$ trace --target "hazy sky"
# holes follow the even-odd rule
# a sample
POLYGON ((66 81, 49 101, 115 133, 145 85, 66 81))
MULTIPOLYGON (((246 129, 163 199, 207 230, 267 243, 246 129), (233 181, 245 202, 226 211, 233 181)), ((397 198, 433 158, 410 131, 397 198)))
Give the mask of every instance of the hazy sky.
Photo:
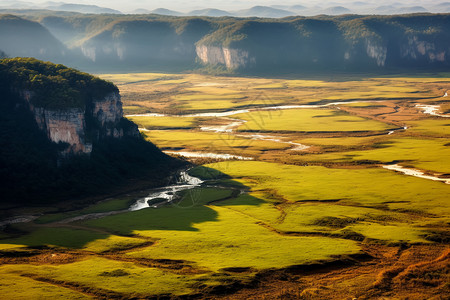
MULTIPOLYGON (((214 8, 230 10, 235 10, 247 8, 257 5, 293 5, 300 4, 309 7, 317 5, 325 7, 341 5, 351 9, 355 8, 353 2, 365 2, 376 6, 392 4, 396 2, 405 4, 409 6, 432 6, 449 0, 327 0, 287 0, 283 1, 271 0, 230 0, 226 1, 222 0, 130 0, 126 1, 122 0, 67 0, 62 1, 55 0, 52 2, 62 2, 71 3, 90 4, 117 9, 127 13, 137 8, 143 8, 151 10, 157 8, 166 8, 186 12, 193 9, 204 8, 214 8)), ((19 1, 39 3, 49 2, 49 0, 19 0, 19 1)), ((0 0, 0 7, 6 3, 15 0, 0 0)))

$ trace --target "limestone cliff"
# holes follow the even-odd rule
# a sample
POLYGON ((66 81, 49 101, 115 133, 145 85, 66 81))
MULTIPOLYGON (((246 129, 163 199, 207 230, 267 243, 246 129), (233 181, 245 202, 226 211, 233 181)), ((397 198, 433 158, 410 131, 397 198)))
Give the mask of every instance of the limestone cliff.
POLYGON ((121 100, 118 92, 111 93, 101 99, 95 99, 92 103, 88 103, 85 108, 73 108, 54 110, 36 106, 32 104, 33 92, 24 90, 20 92, 21 97, 28 103, 30 109, 33 113, 36 121, 40 129, 46 132, 49 139, 53 142, 66 144, 66 147, 61 152, 64 156, 72 154, 91 154, 93 142, 109 137, 116 138, 121 138, 125 136, 139 136, 139 132, 136 126, 122 126, 123 113, 121 100))
POLYGON ((290 72, 316 70, 334 70, 357 71, 392 69, 425 69, 444 70, 450 66, 450 41, 447 29, 450 23, 450 15, 407 15, 409 16, 381 17, 375 16, 357 17, 330 20, 326 18, 301 18, 289 20, 279 20, 268 22, 260 20, 236 21, 230 25, 219 26, 217 30, 209 34, 196 43, 198 59, 204 64, 225 66, 229 69, 238 69, 252 73, 261 71, 268 72, 286 71, 290 72))
POLYGON ((403 44, 401 48, 401 53, 402 57, 409 58, 414 60, 423 59, 428 61, 432 63, 437 62, 445 62, 448 57, 448 52, 450 51, 450 47, 447 45, 439 45, 434 41, 430 42, 422 39, 420 37, 413 35, 415 36, 409 36, 406 43, 403 44))
POLYGON ((183 163, 166 155, 155 146, 140 135, 136 125, 123 117, 122 103, 116 86, 95 76, 62 66, 29 58, 0 59, 0 129, 0 199, 0 203, 45 203, 67 199, 76 199, 128 188, 128 184, 144 180, 152 186, 160 184, 160 180, 185 163, 183 163))
POLYGON ((380 43, 375 42, 369 39, 367 39, 365 45, 366 43, 366 52, 368 57, 374 59, 376 62, 377 66, 382 67, 384 67, 386 62, 387 54, 387 50, 386 46, 385 46, 380 43))
POLYGON ((249 52, 241 49, 236 49, 225 47, 198 45, 196 48, 196 52, 200 60, 205 64, 211 64, 216 65, 218 64, 225 65, 227 68, 232 69, 244 68, 250 64, 255 62, 255 59, 249 56, 249 52))

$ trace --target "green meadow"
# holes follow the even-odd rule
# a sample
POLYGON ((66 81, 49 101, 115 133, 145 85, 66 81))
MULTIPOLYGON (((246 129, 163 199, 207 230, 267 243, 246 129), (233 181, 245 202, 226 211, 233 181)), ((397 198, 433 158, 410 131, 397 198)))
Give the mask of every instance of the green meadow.
POLYGON ((324 162, 343 163, 368 162, 366 161, 378 162, 381 164, 386 164, 395 162, 405 166, 413 167, 419 169, 441 173, 448 173, 450 169, 450 161, 448 157, 450 149, 448 145, 448 138, 443 138, 427 139, 416 137, 403 137, 405 138, 390 139, 376 142, 371 148, 363 150, 356 151, 336 152, 310 155, 298 157, 299 160, 324 162))
POLYGON ((350 131, 379 131, 386 130, 390 128, 387 124, 366 119, 333 109, 294 109, 290 110, 270 111, 260 111, 234 116, 247 121, 241 128, 241 130, 274 131, 314 132, 324 132, 337 131, 341 132, 350 131))
MULTIPOLYGON (((46 299, 51 297, 65 299, 128 299, 231 296, 237 290, 257 284, 264 287, 262 276, 274 271, 282 279, 293 268, 342 263, 362 255, 371 255, 374 248, 380 261, 406 249, 422 247, 443 247, 448 238, 448 223, 450 219, 450 185, 385 169, 382 165, 395 164, 421 170, 430 175, 448 179, 450 172, 449 119, 425 114, 414 105, 421 104, 441 105, 442 111, 448 110, 450 102, 442 93, 450 82, 442 78, 358 78, 350 76, 337 81, 332 78, 286 79, 223 77, 192 74, 131 73, 127 74, 102 74, 102 78, 113 81, 121 91, 125 114, 159 113, 171 116, 129 116, 138 125, 144 137, 165 151, 201 152, 251 157, 251 161, 214 159, 197 160, 188 173, 204 180, 203 184, 177 194, 174 201, 161 206, 134 211, 127 210, 131 204, 151 191, 112 197, 83 208, 45 212, 32 222, 7 225, 0 236, 0 299, 46 299), (208 112, 222 112, 249 108, 250 112, 221 117, 180 117, 175 115, 208 112), (280 110, 263 110, 278 105, 318 105, 332 102, 350 102, 321 108, 316 107, 280 110), (214 132, 214 128, 228 125, 227 132, 214 132)), ((373 287, 376 275, 363 272, 369 287, 373 287)), ((344 286, 357 286, 358 282, 348 278, 341 281, 344 286)), ((295 299, 320 299, 303 295, 295 299)))
POLYGON ((196 151, 201 150, 207 152, 235 154, 237 155, 252 156, 252 157, 260 155, 269 150, 283 150, 289 148, 288 145, 271 141, 254 140, 240 136, 231 135, 226 133, 221 133, 205 132, 194 130, 189 131, 173 130, 153 130, 149 132, 144 132, 147 139, 162 149, 181 149, 191 151, 196 151))

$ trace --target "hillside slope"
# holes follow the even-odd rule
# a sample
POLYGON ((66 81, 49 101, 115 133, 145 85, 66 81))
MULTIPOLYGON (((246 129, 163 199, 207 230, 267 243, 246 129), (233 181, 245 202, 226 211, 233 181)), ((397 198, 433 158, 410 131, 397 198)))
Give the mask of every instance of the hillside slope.
POLYGON ((144 141, 135 124, 123 118, 122 105, 117 87, 110 83, 66 67, 31 59, 5 59, 0 61, 0 92, 2 96, 0 103, 0 126, 2 130, 0 134, 0 191, 3 203, 39 203, 59 200, 71 197, 84 197, 113 190, 133 179, 145 179, 156 184, 182 163, 165 155, 152 144, 144 141))
POLYGON ((69 59, 70 51, 43 26, 36 22, 28 20, 12 15, 0 15, 0 49, 12 57, 16 56, 29 57, 34 57, 40 59, 61 62, 65 59, 69 59))
MULTIPOLYGON (((63 15, 59 13, 45 12, 24 13, 23 16, 38 22, 47 28, 49 32, 66 44, 77 66, 100 70, 117 70, 152 69, 185 71, 202 65, 223 68, 244 73, 276 73, 314 71, 361 71, 365 72, 382 71, 445 71, 450 65, 450 14, 419 14, 384 16, 360 16, 356 15, 301 17, 287 17, 282 19, 215 17, 182 17, 155 15, 87 15, 79 14, 63 15)), ((26 49, 25 45, 13 40, 14 49, 26 49)), ((14 56, 19 52, 2 47, 9 56, 14 56)), ((61 49, 60 45, 48 43, 51 49, 61 49)), ((30 56, 39 57, 43 55, 34 51, 30 56)), ((3 30, 0 22, 0 33, 3 30)))
POLYGON ((416 70, 423 68, 430 69, 443 69, 450 65, 450 42, 448 29, 450 25, 450 15, 408 15, 404 16, 374 17, 310 18, 297 18, 287 21, 246 21, 233 23, 206 36, 197 43, 197 53, 204 64, 222 64, 228 68, 253 69, 258 71, 283 69, 298 70, 356 70, 361 71, 390 69, 394 68, 416 70))

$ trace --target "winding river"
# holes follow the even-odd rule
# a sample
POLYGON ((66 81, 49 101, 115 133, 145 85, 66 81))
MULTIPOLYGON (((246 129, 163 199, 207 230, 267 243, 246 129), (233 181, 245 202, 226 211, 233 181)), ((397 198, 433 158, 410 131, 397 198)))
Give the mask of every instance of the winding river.
POLYGON ((177 193, 186 190, 192 189, 201 185, 202 185, 203 181, 196 177, 190 175, 185 171, 181 171, 177 177, 176 184, 166 186, 158 189, 153 190, 150 194, 143 198, 139 199, 134 203, 130 206, 129 210, 134 211, 139 210, 150 207, 155 208, 165 204, 170 203, 177 197, 177 193))
MULTIPOLYGON (((230 118, 230 116, 258 111, 297 109, 301 109, 322 108, 339 105, 357 103, 371 103, 375 101, 350 101, 348 102, 334 102, 326 104, 296 105, 284 105, 245 109, 234 110, 222 112, 211 112, 191 114, 161 114, 157 113, 135 114, 126 115, 126 117, 211 117, 221 118, 229 122, 223 125, 213 125, 200 127, 200 131, 206 131, 218 133, 232 133, 236 136, 257 140, 269 141, 287 144, 292 146, 291 151, 304 151, 309 150, 310 146, 290 141, 286 141, 279 137, 271 135, 253 134, 238 134, 234 131, 248 121, 242 119, 230 118)), ((173 151, 164 151, 168 154, 175 154, 190 158, 209 158, 226 159, 249 160, 253 158, 244 157, 236 155, 198 152, 181 151, 177 152, 173 151)), ((397 131, 407 129, 407 127, 389 131, 387 135, 391 135, 397 131)), ((140 131, 149 131, 149 130, 141 127, 140 131)))
POLYGON ((197 117, 227 117, 235 115, 240 114, 258 111, 271 110, 301 109, 320 108, 324 108, 332 106, 347 104, 360 103, 371 103, 377 101, 350 101, 346 102, 334 102, 326 104, 287 105, 272 106, 266 107, 253 108, 245 109, 233 110, 222 112, 212 112, 189 114, 162 114, 156 113, 134 114, 129 114, 124 117, 190 117, 188 118, 197 117))
POLYGON ((426 175, 423 171, 416 169, 406 168, 396 164, 393 165, 384 165, 383 168, 403 173, 403 174, 416 177, 430 180, 443 182, 446 184, 450 184, 450 179, 448 178, 442 178, 435 176, 430 175, 426 175))
POLYGON ((440 105, 428 105, 418 104, 415 106, 423 111, 423 113, 428 114, 435 116, 447 118, 450 118, 450 115, 446 115, 438 113, 440 109, 440 105))
MULTIPOLYGON (((233 133, 237 136, 259 140, 270 141, 292 145, 291 151, 302 151, 307 150, 310 146, 304 145, 290 141, 284 141, 279 137, 271 135, 253 134, 238 134, 234 133, 235 129, 243 125, 248 121, 232 118, 230 116, 256 111, 296 109, 321 108, 345 104, 368 102, 375 102, 373 101, 352 101, 348 102, 335 102, 326 104, 314 105, 285 105, 248 109, 244 109, 222 112, 212 112, 181 115, 176 115, 153 113, 128 115, 125 117, 132 117, 136 116, 143 117, 215 117, 222 118, 230 122, 224 125, 208 126, 201 127, 200 130, 221 133, 233 133)), ((132 204, 128 210, 114 211, 102 213, 96 213, 74 217, 59 221, 59 223, 66 223, 90 219, 95 219, 128 211, 135 211, 150 207, 157 208, 163 205, 170 203, 177 198, 177 193, 201 186, 204 182, 200 179, 190 175, 185 171, 181 171, 176 178, 176 183, 163 187, 152 190, 146 197, 138 199, 132 204)), ((450 179, 425 174, 422 170, 411 169, 396 165, 384 165, 383 168, 394 171, 400 172, 406 175, 450 184, 450 179)), ((212 158, 246 160, 251 160, 254 158, 227 154, 179 151, 165 151, 169 154, 175 154, 187 157, 212 158)), ((0 227, 11 224, 31 222, 40 217, 35 215, 27 215, 14 217, 0 222, 0 227)), ((449 118, 450 115, 439 114, 440 105, 427 105, 417 104, 416 107, 420 109, 425 113, 435 116, 449 118)), ((388 136, 399 130, 408 130, 407 126, 395 130, 389 131, 388 136)), ((151 131, 144 128, 139 128, 140 131, 151 131)))

